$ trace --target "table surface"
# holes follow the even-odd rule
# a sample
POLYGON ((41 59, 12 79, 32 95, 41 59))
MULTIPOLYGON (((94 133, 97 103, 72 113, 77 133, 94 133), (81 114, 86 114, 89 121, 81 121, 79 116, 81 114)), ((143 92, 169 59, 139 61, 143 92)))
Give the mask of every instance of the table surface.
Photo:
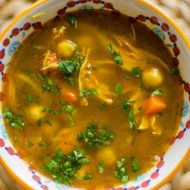
MULTIPOLYGON (((181 27, 188 37, 190 40, 190 13, 189 15, 190 9, 190 0, 148 0, 151 2, 157 5, 167 14, 171 17, 175 19, 179 26, 181 27)), ((23 10, 32 4, 35 0, 0 0, 0 32, 5 28, 12 19, 14 17, 18 14, 23 10)), ((188 160, 188 161, 185 165, 168 184, 164 185, 160 190, 190 190, 190 160, 188 160)), ((15 181, 11 179, 11 178, 4 170, 0 165, 0 190, 23 190, 15 181)))

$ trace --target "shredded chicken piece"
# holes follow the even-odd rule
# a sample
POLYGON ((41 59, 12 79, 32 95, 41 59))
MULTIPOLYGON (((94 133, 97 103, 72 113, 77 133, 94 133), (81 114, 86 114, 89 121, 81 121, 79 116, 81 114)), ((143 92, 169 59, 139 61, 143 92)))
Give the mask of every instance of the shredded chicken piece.
POLYGON ((43 66, 41 70, 45 73, 47 73, 51 71, 56 71, 58 68, 59 64, 59 60, 56 54, 52 52, 49 50, 45 53, 44 58, 44 59, 42 64, 43 66))
POLYGON ((66 29, 66 28, 67 27, 63 26, 59 28, 53 28, 53 32, 54 36, 53 39, 55 40, 62 36, 62 34, 63 36, 66 29))

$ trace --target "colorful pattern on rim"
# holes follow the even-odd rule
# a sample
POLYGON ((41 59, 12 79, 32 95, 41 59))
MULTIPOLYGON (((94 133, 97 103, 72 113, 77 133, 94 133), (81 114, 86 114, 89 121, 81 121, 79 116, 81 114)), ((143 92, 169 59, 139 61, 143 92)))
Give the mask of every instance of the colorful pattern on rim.
MULTIPOLYGON (((173 60, 173 68, 177 68, 179 64, 178 56, 180 55, 180 50, 177 45, 177 36, 171 33, 169 25, 166 23, 159 23, 159 19, 155 16, 149 17, 142 15, 140 15, 135 18, 131 18, 132 22, 138 21, 143 22, 149 21, 153 25, 157 27, 154 31, 162 40, 165 40, 165 35, 168 35, 170 42, 167 47, 172 49, 174 55, 173 60)), ((12 39, 17 36, 22 32, 26 32, 33 28, 35 30, 42 29, 43 27, 42 23, 40 22, 31 23, 27 22, 22 27, 18 28, 13 28, 9 36, 3 40, 2 44, 3 48, 0 52, 0 72, 2 77, 2 81, 5 82, 7 81, 7 77, 4 73, 5 66, 3 62, 7 52, 7 55, 11 47, 11 53, 15 53, 17 46, 14 44, 16 40, 12 42, 12 39)), ((97 5, 100 4, 105 9, 111 10, 115 15, 119 15, 121 13, 115 9, 112 3, 100 0, 80 0, 76 1, 72 0, 71 1, 67 1, 66 6, 62 8, 57 11, 57 15, 54 20, 58 20, 66 14, 68 9, 74 7, 79 4, 83 5, 88 2, 91 2, 97 5)), ((155 169, 145 180, 141 180, 138 186, 134 186, 126 188, 125 187, 113 188, 109 188, 109 190, 136 190, 142 188, 147 189, 151 182, 159 177, 159 173, 160 169, 164 166, 165 162, 164 163, 164 158, 161 158, 155 169)), ((177 139, 179 140, 182 139, 188 129, 190 129, 190 120, 188 120, 185 125, 183 125, 182 129, 179 131, 177 136, 172 138, 170 144, 174 144, 177 139)), ((42 183, 41 179, 38 175, 34 168, 29 167, 29 171, 30 171, 32 175, 32 179, 37 183, 38 183, 41 189, 48 190, 48 186, 42 183)), ((0 149, 4 149, 10 156, 20 156, 16 153, 12 147, 6 145, 4 139, 0 137, 0 149)), ((185 91, 189 94, 189 102, 190 100, 190 84, 184 81, 183 82, 185 91)), ((0 101, 4 101, 5 95, 1 91, 0 94, 0 101)), ((108 190, 108 188, 104 189, 108 190)))

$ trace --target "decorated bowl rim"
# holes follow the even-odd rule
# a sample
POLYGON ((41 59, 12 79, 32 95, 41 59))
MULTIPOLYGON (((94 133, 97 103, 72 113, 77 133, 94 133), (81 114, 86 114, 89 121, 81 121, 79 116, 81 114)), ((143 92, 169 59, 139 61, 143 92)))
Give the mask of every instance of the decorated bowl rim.
MULTIPOLYGON (((156 13, 161 16, 172 26, 182 39, 188 49, 189 51, 190 49, 190 41, 187 37, 183 31, 176 23, 173 19, 168 16, 161 10, 158 7, 147 0, 136 0, 140 3, 144 5, 155 12, 156 13)), ((48 0, 39 0, 23 11, 11 21, 11 22, 3 31, 0 35, 0 41, 2 41, 4 37, 17 22, 24 17, 31 11, 40 6, 48 2, 48 0)), ((190 147, 186 152, 181 160, 171 172, 158 184, 153 187, 152 190, 156 190, 169 181, 175 174, 184 164, 186 161, 190 156, 190 147)), ((10 175, 14 180, 20 184, 23 188, 28 190, 32 189, 31 186, 28 185, 27 182, 22 179, 19 178, 11 169, 2 158, 0 155, 0 163, 3 167, 10 175)))

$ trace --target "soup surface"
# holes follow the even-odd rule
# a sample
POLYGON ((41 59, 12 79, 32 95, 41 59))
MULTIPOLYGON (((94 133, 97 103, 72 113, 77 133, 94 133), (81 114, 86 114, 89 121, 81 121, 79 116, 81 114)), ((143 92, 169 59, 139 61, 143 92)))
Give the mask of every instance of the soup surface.
POLYGON ((177 70, 171 67, 172 57, 170 53, 159 38, 143 24, 123 15, 118 16, 102 11, 86 11, 69 14, 62 19, 56 22, 51 21, 45 24, 42 29, 36 31, 24 41, 15 54, 7 70, 7 79, 3 87, 6 97, 3 103, 3 114, 7 131, 15 147, 22 158, 27 161, 30 165, 58 182, 78 187, 99 189, 125 183, 135 178, 154 166, 168 149, 170 140, 177 132, 180 120, 183 100, 183 92, 177 70))

